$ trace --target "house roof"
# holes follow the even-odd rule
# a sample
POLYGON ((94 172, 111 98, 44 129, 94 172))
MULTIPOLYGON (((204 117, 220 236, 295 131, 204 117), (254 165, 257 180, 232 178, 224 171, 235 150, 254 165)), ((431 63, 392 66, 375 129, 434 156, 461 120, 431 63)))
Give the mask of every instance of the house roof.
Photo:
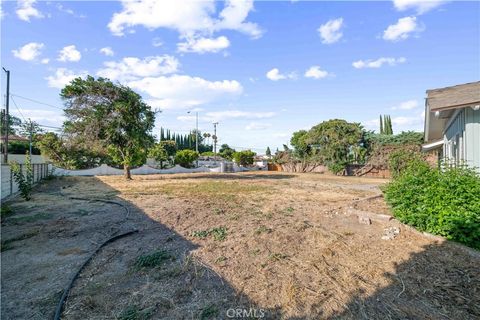
POLYGON ((427 95, 425 106, 425 141, 430 142, 441 139, 444 131, 449 119, 452 117, 456 110, 470 106, 480 105, 480 81, 476 82, 468 83, 448 87, 428 90, 426 91, 427 95))
MULTIPOLYGON (((16 135, 12 135, 10 133, 8 137, 9 141, 29 141, 29 139, 27 138, 16 135)), ((0 139, 2 143, 3 143, 3 142, 5 138, 6 137, 2 135, 1 137, 0 135, 0 139)))
POLYGON ((463 107, 468 105, 480 103, 480 81, 442 88, 437 89, 427 90, 427 102, 431 112, 448 109, 463 107))

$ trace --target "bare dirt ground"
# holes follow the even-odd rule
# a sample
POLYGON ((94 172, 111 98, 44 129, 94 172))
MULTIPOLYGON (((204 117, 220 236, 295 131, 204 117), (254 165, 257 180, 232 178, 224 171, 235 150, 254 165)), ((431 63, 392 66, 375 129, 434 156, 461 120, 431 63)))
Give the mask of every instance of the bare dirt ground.
POLYGON ((361 224, 356 216, 346 214, 351 208, 389 214, 383 199, 361 200, 380 193, 379 186, 386 180, 336 177, 317 174, 294 174, 259 172, 236 174, 190 174, 135 176, 133 181, 125 181, 120 177, 75 177, 57 179, 38 186, 31 201, 14 200, 9 203, 14 213, 2 221, 2 270, 1 319, 51 319, 58 301, 71 276, 99 244, 116 234, 135 229, 139 232, 112 243, 102 249, 80 275, 67 300, 62 319, 217 319, 240 318, 289 319, 480 319, 480 256, 478 251, 421 234, 395 221, 361 224), (384 228, 397 226, 401 233, 392 240, 381 240, 384 228), (111 203, 69 199, 69 197, 112 200, 126 204, 130 210, 128 214, 121 206, 111 203))

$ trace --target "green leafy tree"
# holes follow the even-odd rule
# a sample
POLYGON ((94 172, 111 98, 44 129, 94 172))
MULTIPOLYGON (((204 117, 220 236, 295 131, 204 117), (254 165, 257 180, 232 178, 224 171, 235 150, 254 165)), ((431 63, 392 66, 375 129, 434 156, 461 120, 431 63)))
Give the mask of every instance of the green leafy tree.
POLYGON ((308 131, 304 130, 300 130, 295 132, 294 132, 290 141, 291 146, 294 148, 294 155, 300 158, 305 158, 308 154, 310 149, 308 144, 306 141, 308 131))
POLYGON ((250 150, 245 150, 243 151, 235 152, 233 155, 233 159, 234 159, 236 163, 242 166, 252 165, 254 160, 254 155, 255 157, 256 153, 250 150))
MULTIPOLYGON (((8 129, 9 135, 13 135, 17 134, 17 133, 16 129, 21 126, 22 122, 20 118, 10 115, 9 116, 9 124, 8 129)), ((0 127, 0 131, 2 136, 5 135, 6 131, 5 120, 6 114, 4 109, 2 109, 0 114, 1 118, 0 127)))
POLYGON ((236 151, 227 144, 222 144, 219 150, 219 155, 223 158, 229 160, 233 160, 233 156, 236 151))
POLYGON ((38 135, 35 145, 40 151, 41 154, 49 159, 55 166, 67 169, 83 169, 95 167, 102 163, 109 163, 109 160, 105 154, 99 154, 88 148, 82 148, 82 145, 78 145, 74 143, 70 143, 60 138, 57 134, 50 132, 44 134, 38 135))
POLYGON ((163 168, 163 162, 165 162, 169 160, 168 154, 164 146, 161 142, 157 143, 149 149, 148 154, 149 157, 154 158, 156 162, 160 163, 160 168, 163 168))
POLYGON ((142 97, 126 86, 115 84, 107 79, 88 76, 85 80, 78 78, 73 80, 62 90, 60 95, 66 105, 65 114, 67 119, 64 123, 64 131, 75 138, 76 143, 94 145, 107 151, 113 163, 123 166, 125 179, 131 179, 130 167, 143 164, 146 160, 147 150, 153 143, 153 138, 151 134, 154 124, 155 115, 150 106, 143 102, 142 97))
POLYGON ((338 119, 331 120, 325 121, 311 128, 305 139, 306 144, 318 145, 318 150, 316 151, 320 160, 324 163, 336 173, 342 171, 351 160, 349 156, 351 152, 351 148, 361 143, 364 131, 362 126, 358 123, 350 123, 344 120, 338 119))
POLYGON ((194 162, 198 159, 199 155, 196 151, 185 149, 186 150, 181 150, 176 152, 175 159, 175 164, 177 164, 181 166, 186 168, 190 168, 192 167, 194 162))

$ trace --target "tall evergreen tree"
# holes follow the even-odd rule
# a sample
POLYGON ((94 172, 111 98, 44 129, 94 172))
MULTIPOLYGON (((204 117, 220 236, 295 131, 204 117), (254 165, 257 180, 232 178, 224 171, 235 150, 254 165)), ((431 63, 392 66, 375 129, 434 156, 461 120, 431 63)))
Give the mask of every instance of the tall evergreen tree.
POLYGON ((384 125, 382 115, 380 115, 380 134, 384 134, 384 125))
POLYGON ((271 151, 269 147, 267 147, 266 152, 266 156, 270 157, 271 155, 271 151))

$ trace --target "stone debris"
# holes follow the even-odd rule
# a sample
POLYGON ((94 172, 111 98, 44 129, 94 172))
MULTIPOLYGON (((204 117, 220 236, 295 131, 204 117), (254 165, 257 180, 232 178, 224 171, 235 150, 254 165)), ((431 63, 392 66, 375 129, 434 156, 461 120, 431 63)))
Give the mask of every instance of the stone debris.
POLYGON ((400 229, 397 227, 390 227, 385 229, 384 228, 384 232, 382 237, 380 238, 383 240, 391 240, 395 238, 400 232, 400 229))
POLYGON ((360 224, 364 224, 368 225, 372 224, 372 222, 370 218, 366 216, 358 216, 358 220, 360 224))

